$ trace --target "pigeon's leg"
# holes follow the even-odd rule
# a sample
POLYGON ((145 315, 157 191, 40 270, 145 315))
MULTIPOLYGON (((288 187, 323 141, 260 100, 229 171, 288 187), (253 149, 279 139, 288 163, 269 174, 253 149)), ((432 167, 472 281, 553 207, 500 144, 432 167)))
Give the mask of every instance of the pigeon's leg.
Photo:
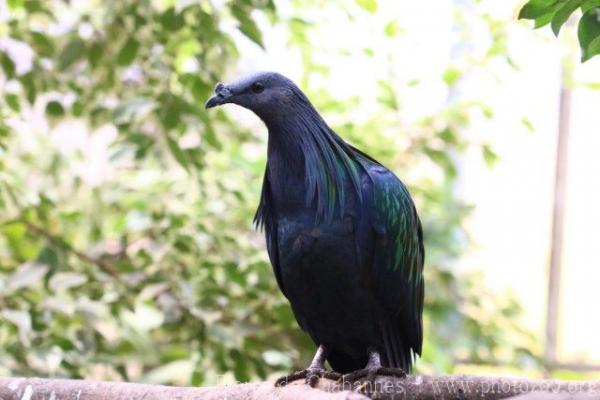
POLYGON ((353 389, 357 382, 362 381, 362 384, 355 388, 358 391, 363 391, 367 388, 367 391, 373 391, 375 385, 375 381, 378 375, 389 376, 404 378, 407 376, 405 371, 400 368, 391 368, 382 366, 379 352, 373 350, 369 350, 369 358, 366 366, 362 369, 354 371, 339 378, 338 382, 343 385, 350 384, 353 389))
POLYGON ((291 382, 296 380, 305 379, 305 382, 312 387, 316 386, 320 378, 325 378, 335 380, 339 380, 342 374, 332 371, 327 371, 324 365, 327 358, 327 347, 320 345, 311 363, 307 369, 290 374, 290 375, 281 377, 275 382, 275 386, 284 386, 291 382))

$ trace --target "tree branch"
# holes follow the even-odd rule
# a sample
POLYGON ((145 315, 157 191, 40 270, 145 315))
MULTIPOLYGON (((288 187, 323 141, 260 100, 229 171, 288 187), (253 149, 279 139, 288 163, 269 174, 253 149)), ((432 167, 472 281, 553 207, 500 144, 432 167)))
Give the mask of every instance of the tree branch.
POLYGON ((492 400, 516 397, 520 400, 587 400, 600 398, 600 381, 574 382, 547 380, 533 380, 499 377, 453 376, 416 376, 412 375, 405 379, 382 377, 377 379, 374 387, 364 386, 362 393, 351 391, 349 384, 345 387, 332 381, 324 380, 314 389, 301 382, 296 382, 282 388, 274 387, 273 382, 262 382, 203 388, 179 387, 117 382, 102 382, 77 380, 0 377, 0 400, 57 400, 66 399, 89 400, 158 400, 167 399, 190 400, 257 400, 268 399, 291 400, 362 400, 370 398, 384 400, 390 399, 401 400, 405 399, 430 400, 458 399, 463 400, 492 400))
POLYGON ((76 249, 62 238, 54 235, 43 228, 33 223, 20 218, 18 221, 23 223, 30 232, 36 235, 44 237, 49 242, 56 246, 61 248, 74 255, 82 261, 96 266, 105 273, 115 278, 119 275, 113 265, 101 259, 94 258, 76 249))

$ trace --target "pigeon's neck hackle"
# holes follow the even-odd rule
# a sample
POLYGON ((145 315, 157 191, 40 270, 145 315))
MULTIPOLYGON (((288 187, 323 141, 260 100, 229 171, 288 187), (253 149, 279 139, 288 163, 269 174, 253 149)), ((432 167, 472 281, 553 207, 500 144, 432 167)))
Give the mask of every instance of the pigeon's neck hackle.
POLYGON ((263 119, 269 130, 268 158, 265 185, 268 179, 268 187, 264 187, 259 208, 254 221, 260 226, 266 222, 273 210, 272 195, 283 194, 297 188, 303 193, 306 206, 316 205, 316 219, 331 222, 335 215, 344 213, 345 198, 348 187, 346 183, 350 183, 358 198, 362 199, 360 185, 360 169, 366 170, 367 158, 342 140, 325 122, 299 89, 296 94, 296 101, 283 112, 279 113, 275 112, 267 118, 263 119), (302 185, 301 189, 291 186, 302 185))

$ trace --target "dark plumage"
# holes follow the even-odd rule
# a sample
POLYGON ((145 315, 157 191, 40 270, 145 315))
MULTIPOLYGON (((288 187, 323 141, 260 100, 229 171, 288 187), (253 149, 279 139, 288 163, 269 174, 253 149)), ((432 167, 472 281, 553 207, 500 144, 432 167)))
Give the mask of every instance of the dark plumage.
POLYGON ((265 227, 268 252, 279 287, 289 300, 298 323, 320 347, 310 368, 318 371, 326 358, 335 371, 345 373, 366 367, 389 367, 410 370, 415 354, 420 354, 422 345, 423 273, 424 253, 420 221, 407 188, 393 173, 369 156, 345 142, 329 127, 302 92, 292 81, 277 73, 259 73, 216 88, 216 95, 207 102, 207 108, 226 103, 234 103, 251 110, 262 119, 268 129, 268 158, 259 206, 255 218, 256 225, 265 227))

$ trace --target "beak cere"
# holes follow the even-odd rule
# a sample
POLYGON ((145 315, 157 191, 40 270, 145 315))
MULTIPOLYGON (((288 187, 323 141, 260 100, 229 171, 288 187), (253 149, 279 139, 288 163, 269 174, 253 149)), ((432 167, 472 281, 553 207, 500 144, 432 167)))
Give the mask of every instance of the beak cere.
POLYGON ((215 93, 217 93, 208 100, 205 105, 206 109, 212 108, 216 106, 228 103, 232 95, 231 91, 222 83, 218 83, 215 88, 215 93))

